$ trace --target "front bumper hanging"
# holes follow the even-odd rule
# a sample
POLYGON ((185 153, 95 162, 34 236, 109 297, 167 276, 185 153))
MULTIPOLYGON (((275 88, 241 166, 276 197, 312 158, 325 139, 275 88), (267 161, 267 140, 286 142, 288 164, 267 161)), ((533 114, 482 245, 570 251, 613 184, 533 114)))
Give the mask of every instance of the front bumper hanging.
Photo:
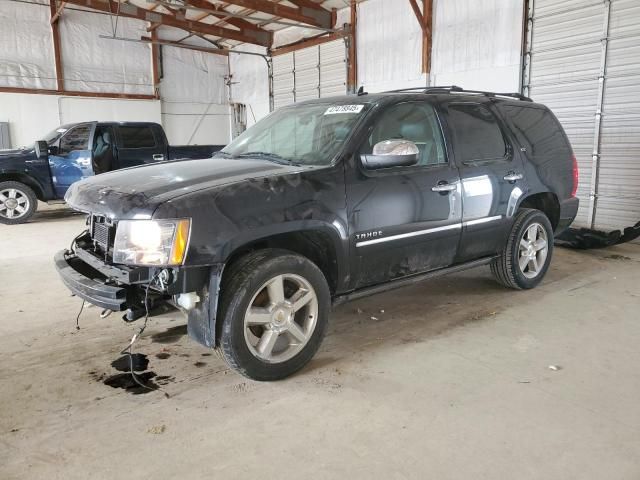
POLYGON ((130 298, 128 288, 111 283, 109 278, 82 260, 75 254, 63 249, 57 253, 54 258, 56 268, 63 282, 75 295, 92 304, 102 308, 117 311, 123 311, 127 309, 130 298))

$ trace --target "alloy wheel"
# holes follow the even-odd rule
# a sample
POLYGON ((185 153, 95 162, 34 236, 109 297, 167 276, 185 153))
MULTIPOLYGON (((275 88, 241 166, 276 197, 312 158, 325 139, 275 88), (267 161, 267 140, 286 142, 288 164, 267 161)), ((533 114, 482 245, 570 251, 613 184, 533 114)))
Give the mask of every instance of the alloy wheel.
POLYGON ((548 253, 548 240, 546 231, 540 223, 532 223, 525 231, 519 243, 519 255, 518 262, 520 270, 525 277, 531 279, 536 277, 540 274, 544 267, 548 253))
POLYGON ((23 192, 14 188, 9 188, 0 191, 0 216, 9 219, 18 219, 25 215, 29 211, 30 201, 27 195, 23 192))
POLYGON ((309 341, 316 327, 318 315, 318 298, 311 284, 301 276, 293 274, 283 274, 275 277, 264 283, 253 297, 245 314, 244 323, 244 335, 247 346, 254 356, 267 363, 279 363, 284 362, 292 358, 302 350, 309 341))

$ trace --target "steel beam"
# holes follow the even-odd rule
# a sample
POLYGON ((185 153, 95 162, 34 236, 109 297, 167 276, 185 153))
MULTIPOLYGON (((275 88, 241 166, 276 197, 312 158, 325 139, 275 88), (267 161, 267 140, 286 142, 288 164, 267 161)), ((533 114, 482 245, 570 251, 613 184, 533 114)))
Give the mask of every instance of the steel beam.
POLYGON ((316 9, 305 7, 299 8, 295 8, 265 0, 224 0, 228 3, 243 7, 252 10, 263 12, 271 15, 322 28, 327 30, 331 29, 331 13, 328 11, 321 12, 316 9))
POLYGON ((253 30, 243 30, 239 31, 189 20, 181 20, 171 15, 151 11, 128 4, 124 3, 120 4, 112 0, 67 0, 67 3, 83 6, 91 9, 124 17, 137 19, 153 23, 159 23, 162 25, 181 29, 190 33, 193 32, 208 35, 269 47, 272 41, 272 37, 269 32, 260 32, 253 30))

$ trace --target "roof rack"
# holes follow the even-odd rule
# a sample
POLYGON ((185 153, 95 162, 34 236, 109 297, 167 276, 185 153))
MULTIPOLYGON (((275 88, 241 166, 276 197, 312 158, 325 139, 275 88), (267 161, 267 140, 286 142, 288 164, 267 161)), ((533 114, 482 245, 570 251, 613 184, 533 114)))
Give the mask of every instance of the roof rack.
POLYGON ((427 94, 446 93, 450 94, 453 93, 461 93, 466 94, 481 95, 493 98, 494 97, 504 97, 515 98, 524 101, 532 102, 532 99, 519 93, 503 93, 473 90, 467 90, 455 85, 449 86, 440 86, 420 87, 392 90, 384 93, 423 93, 427 94))

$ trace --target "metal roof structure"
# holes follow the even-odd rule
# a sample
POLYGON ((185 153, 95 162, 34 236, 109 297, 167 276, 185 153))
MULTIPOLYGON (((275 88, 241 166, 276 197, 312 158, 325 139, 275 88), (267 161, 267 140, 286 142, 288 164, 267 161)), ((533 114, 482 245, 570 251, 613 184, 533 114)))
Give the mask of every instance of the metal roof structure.
POLYGON ((151 33, 159 27, 167 27, 182 30, 188 35, 202 38, 212 43, 222 50, 230 49, 240 44, 254 44, 270 49, 273 45, 273 32, 293 26, 317 30, 319 35, 336 32, 336 10, 351 6, 351 0, 144 0, 52 0, 52 25, 64 12, 64 8, 69 5, 125 18, 131 18, 149 22, 147 30, 151 33))

